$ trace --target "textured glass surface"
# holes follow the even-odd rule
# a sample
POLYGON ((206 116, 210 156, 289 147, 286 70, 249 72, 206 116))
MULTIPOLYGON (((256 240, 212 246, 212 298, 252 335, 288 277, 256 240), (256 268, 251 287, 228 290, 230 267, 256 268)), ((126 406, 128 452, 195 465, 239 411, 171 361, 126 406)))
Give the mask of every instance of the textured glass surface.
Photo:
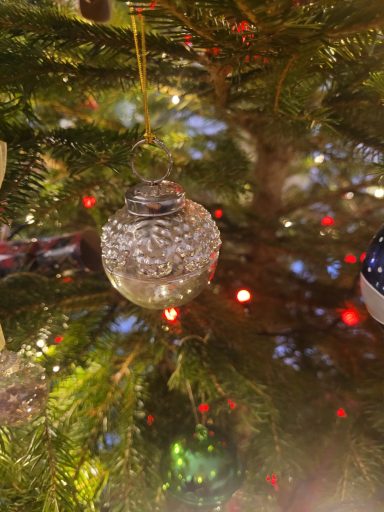
POLYGON ((215 269, 221 242, 218 228, 207 210, 193 201, 186 200, 184 208, 173 214, 156 217, 141 217, 132 215, 125 206, 113 215, 103 229, 102 240, 103 263, 107 274, 115 288, 131 301, 144 307, 155 309, 184 304, 199 294, 209 281, 215 269))
POLYGON ((43 367, 28 360, 11 351, 3 350, 0 354, 0 425, 16 426, 21 425, 30 421, 41 412, 46 402, 48 394, 48 389, 45 372, 43 367))
POLYGON ((163 461, 163 490, 169 493, 178 501, 185 503, 194 508, 211 507, 225 503, 240 486, 242 478, 242 470, 234 447, 225 437, 214 430, 198 424, 193 435, 180 438, 173 442, 169 448, 163 461))

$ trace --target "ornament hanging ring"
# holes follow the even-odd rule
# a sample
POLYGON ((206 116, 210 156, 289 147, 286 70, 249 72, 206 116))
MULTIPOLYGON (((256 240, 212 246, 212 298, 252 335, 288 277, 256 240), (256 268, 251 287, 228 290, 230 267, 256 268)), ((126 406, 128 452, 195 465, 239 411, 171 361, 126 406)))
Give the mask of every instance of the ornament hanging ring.
POLYGON ((153 185, 158 184, 168 177, 171 172, 173 165, 173 158, 171 153, 167 146, 158 138, 154 137, 150 142, 146 139, 142 139, 136 142, 132 148, 131 168, 134 175, 144 182, 153 185), (155 146, 159 148, 165 152, 168 158, 168 165, 167 169, 165 173, 161 178, 153 180, 147 179, 142 176, 137 170, 135 165, 134 160, 136 156, 138 148, 146 144, 155 146))

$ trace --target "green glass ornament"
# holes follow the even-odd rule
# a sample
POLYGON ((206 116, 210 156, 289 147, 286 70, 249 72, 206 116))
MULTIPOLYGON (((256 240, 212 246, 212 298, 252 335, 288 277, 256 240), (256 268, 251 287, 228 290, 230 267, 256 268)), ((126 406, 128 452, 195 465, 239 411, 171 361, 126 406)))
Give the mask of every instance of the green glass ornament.
POLYGON ((206 427, 202 425, 198 425, 193 436, 180 438, 171 444, 163 460, 163 490, 168 492, 173 498, 191 507, 214 507, 225 503, 240 486, 243 474, 242 468, 239 462, 235 447, 222 435, 215 430, 206 427))

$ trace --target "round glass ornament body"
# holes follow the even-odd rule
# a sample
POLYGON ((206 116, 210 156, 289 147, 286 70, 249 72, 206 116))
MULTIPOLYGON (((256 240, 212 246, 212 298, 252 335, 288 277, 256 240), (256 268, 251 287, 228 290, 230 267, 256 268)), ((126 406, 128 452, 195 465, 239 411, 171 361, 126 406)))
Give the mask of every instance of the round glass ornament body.
POLYGON ((215 430, 206 427, 202 425, 198 425, 194 434, 188 437, 182 437, 174 441, 170 446, 162 462, 163 490, 167 492, 176 500, 194 508, 218 507, 228 501, 241 484, 243 475, 243 471, 238 459, 235 447, 222 435, 215 430))
POLYGON ((3 349, 0 353, 0 425, 5 426, 19 426, 27 423, 40 414, 45 406, 48 396, 48 385, 44 368, 40 365, 26 359, 14 352, 3 349))
POLYGON ((380 323, 384 325, 384 226, 382 226, 372 240, 369 246, 364 260, 362 266, 360 277, 361 292, 367 309, 371 316, 380 323))
POLYGON ((163 181, 155 184, 142 183, 128 190, 124 207, 115 213, 104 227, 101 239, 103 264, 107 275, 113 285, 121 294, 134 303, 149 309, 158 309, 185 304, 198 295, 211 280, 215 271, 221 243, 219 231, 209 212, 199 204, 185 198, 184 190, 174 182, 163 181))

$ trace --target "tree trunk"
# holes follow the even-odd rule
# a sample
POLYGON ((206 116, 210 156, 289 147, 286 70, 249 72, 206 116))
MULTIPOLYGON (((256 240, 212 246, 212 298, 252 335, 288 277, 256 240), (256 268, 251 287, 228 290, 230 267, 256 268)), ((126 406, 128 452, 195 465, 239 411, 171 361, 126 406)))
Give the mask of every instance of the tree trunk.
MULTIPOLYGON (((291 162, 294 157, 294 150, 289 146, 274 147, 270 144, 260 140, 257 146, 257 158, 255 168, 255 178, 256 190, 253 202, 255 215, 262 220, 271 222, 275 227, 278 221, 279 213, 283 205, 283 188, 288 175, 291 162)), ((265 227, 270 228, 271 224, 265 227)))

